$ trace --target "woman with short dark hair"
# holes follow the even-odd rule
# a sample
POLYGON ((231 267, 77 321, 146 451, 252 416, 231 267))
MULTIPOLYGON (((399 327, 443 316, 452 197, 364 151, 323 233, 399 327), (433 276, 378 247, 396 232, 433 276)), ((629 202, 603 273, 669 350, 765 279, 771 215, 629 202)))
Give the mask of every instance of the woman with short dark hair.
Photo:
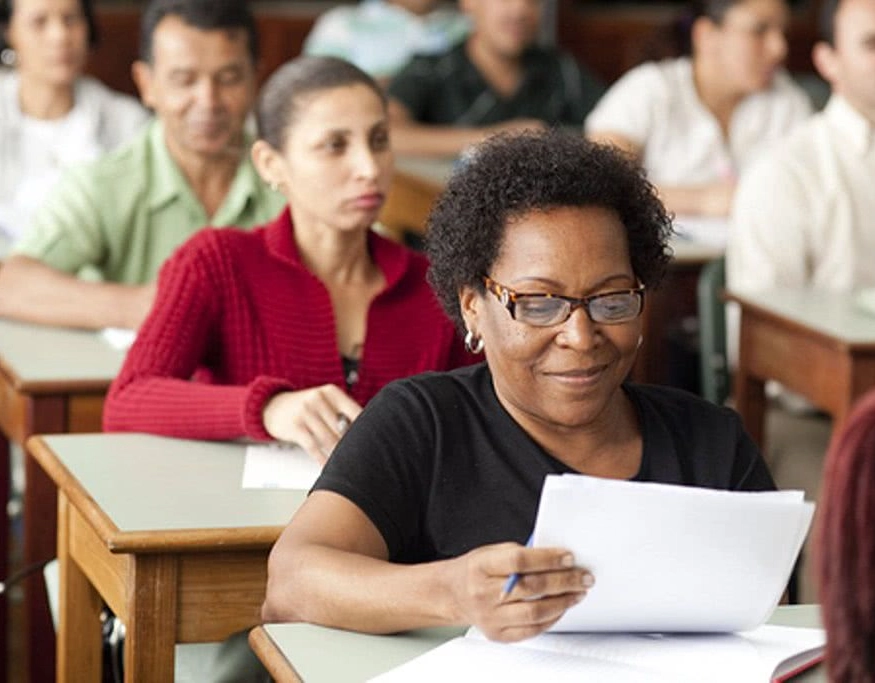
POLYGON ((524 548, 534 524, 540 491, 547 474, 569 473, 735 490, 762 490, 775 488, 766 466, 735 413, 673 388, 638 385, 626 381, 640 343, 647 289, 658 285, 666 264, 670 219, 640 169, 620 152, 559 131, 495 137, 478 148, 452 178, 429 218, 430 279, 447 311, 464 330, 469 349, 485 353, 485 363, 446 373, 430 373, 392 383, 375 397, 338 446, 310 495, 272 549, 264 617, 270 620, 301 620, 367 632, 388 632, 440 624, 475 624, 494 640, 519 640, 546 630, 598 580, 561 548, 524 548), (502 595, 505 582, 513 572, 524 575, 508 595, 502 595))

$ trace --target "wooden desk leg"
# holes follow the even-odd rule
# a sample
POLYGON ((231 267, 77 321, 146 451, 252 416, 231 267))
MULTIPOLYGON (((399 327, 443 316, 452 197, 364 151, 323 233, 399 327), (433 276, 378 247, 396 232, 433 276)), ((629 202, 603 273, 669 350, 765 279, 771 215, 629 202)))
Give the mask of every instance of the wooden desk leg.
MULTIPOLYGON (((31 456, 25 453, 24 533, 24 561, 25 565, 49 559, 55 556, 57 529, 57 489, 54 483, 31 456)), ((51 681, 54 676, 55 633, 48 606, 42 572, 38 572, 24 581, 25 597, 25 613, 28 654, 29 680, 33 682, 51 681)), ((61 433, 66 432, 67 403, 63 396, 42 396, 30 398, 28 423, 25 435, 61 433)))
POLYGON ((735 388, 736 408, 748 433, 754 442, 759 446, 760 450, 764 452, 765 446, 764 431, 765 415, 767 404, 765 396, 765 382, 743 371, 740 364, 735 376, 735 388))
POLYGON ((125 682, 129 683, 145 681, 172 681, 174 674, 174 649, 176 637, 177 613, 177 582, 178 564, 177 557, 172 554, 140 555, 135 557, 129 587, 124 656, 125 682))
MULTIPOLYGON (((5 580, 8 576, 10 571, 9 553, 10 547, 10 525, 11 521, 8 516, 8 506, 11 490, 11 465, 10 442, 4 434, 0 431, 0 489, 3 493, 0 497, 3 506, 2 511, 2 523, 0 523, 0 578, 5 580)), ((0 597, 0 663, 0 683, 6 683, 8 674, 7 669, 11 656, 7 625, 9 617, 7 596, 4 592, 0 597)))
POLYGON ((57 683, 73 683, 77 681, 100 681, 102 668, 100 616, 102 602, 98 593, 70 555, 70 527, 69 522, 70 504, 62 493, 59 498, 59 528, 58 545, 59 577, 59 601, 60 609, 57 645, 57 683))

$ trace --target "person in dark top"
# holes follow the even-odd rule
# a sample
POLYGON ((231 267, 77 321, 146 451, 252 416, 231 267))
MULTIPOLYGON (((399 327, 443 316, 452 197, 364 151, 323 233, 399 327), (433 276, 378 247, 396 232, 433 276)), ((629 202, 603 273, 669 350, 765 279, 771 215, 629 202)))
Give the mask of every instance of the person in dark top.
POLYGON ((461 7, 472 20, 472 33, 462 42, 442 54, 417 55, 391 81, 388 88, 394 147, 398 153, 444 156, 455 156, 492 133, 548 126, 580 127, 604 90, 602 84, 570 55, 536 44, 543 9, 541 0, 463 0, 461 7))
POLYGON ((428 373, 389 384, 373 399, 334 451, 310 495, 271 552, 264 619, 301 620, 367 632, 388 632, 440 624, 475 624, 491 638, 509 641, 529 637, 547 629, 584 596, 595 579, 562 548, 524 548, 534 523, 544 477, 550 473, 581 473, 594 476, 749 491, 774 489, 774 483, 758 451, 734 412, 673 388, 638 385, 626 381, 640 344, 645 291, 658 285, 669 258, 670 218, 640 168, 620 151, 556 130, 496 136, 482 145, 452 177, 430 216, 428 230, 429 280, 450 316, 465 330, 468 349, 485 353, 486 363, 446 373, 428 373), (512 572, 523 575, 509 595, 500 597, 504 583, 512 572))

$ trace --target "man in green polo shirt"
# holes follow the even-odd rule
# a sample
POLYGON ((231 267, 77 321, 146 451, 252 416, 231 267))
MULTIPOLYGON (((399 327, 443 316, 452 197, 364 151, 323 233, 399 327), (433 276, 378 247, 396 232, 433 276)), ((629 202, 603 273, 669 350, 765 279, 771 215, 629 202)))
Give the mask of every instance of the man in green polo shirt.
POLYGON ((285 199, 264 185, 249 161, 249 141, 244 133, 244 123, 254 101, 256 86, 257 35, 254 20, 244 0, 153 0, 143 12, 139 61, 134 64, 133 75, 144 103, 155 111, 155 120, 125 147, 89 165, 72 168, 37 213, 32 224, 0 270, 0 315, 41 323, 88 328, 115 327, 137 328, 148 312, 154 296, 156 275, 163 261, 192 234, 207 225, 250 227, 270 220, 281 210, 285 199))

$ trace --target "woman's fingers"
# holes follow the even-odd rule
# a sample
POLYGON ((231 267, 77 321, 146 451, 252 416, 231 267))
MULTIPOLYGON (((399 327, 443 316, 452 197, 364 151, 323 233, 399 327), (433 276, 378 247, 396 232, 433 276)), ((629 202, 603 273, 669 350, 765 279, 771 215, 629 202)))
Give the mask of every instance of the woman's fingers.
POLYGON ((467 587, 460 599, 466 603, 464 610, 471 622, 476 624, 491 639, 512 641, 530 637, 547 629, 561 617, 569 607, 581 601, 594 583, 593 575, 584 568, 575 566, 573 556, 567 550, 560 548, 531 548, 512 543, 491 545, 473 551, 467 555, 467 587), (511 590, 505 593, 509 576, 516 574, 517 578, 511 590))

